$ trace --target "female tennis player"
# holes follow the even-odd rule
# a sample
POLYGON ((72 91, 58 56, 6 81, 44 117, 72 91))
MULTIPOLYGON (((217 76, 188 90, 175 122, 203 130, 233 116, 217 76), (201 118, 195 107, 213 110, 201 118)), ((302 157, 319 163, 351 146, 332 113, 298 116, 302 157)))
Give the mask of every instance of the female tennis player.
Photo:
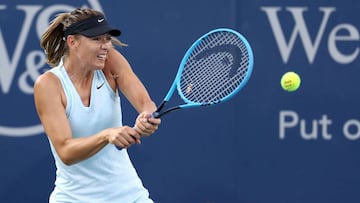
POLYGON ((122 45, 120 41, 115 38, 121 34, 120 30, 112 28, 105 18, 103 13, 90 9, 77 9, 69 13, 61 13, 52 22, 41 38, 41 45, 47 55, 47 62, 52 68, 37 79, 34 86, 34 95, 36 108, 51 147, 57 169, 56 174, 55 187, 49 198, 50 203, 81 202, 114 203, 149 203, 153 202, 132 164, 126 149, 136 143, 140 143, 141 136, 149 136, 157 130, 161 119, 152 118, 151 113, 156 110, 156 106, 149 96, 146 89, 132 70, 126 59, 118 51, 113 48, 113 44, 122 45), (139 113, 134 126, 123 126, 118 90, 122 92, 139 113), (122 147, 119 151, 115 146, 122 147))

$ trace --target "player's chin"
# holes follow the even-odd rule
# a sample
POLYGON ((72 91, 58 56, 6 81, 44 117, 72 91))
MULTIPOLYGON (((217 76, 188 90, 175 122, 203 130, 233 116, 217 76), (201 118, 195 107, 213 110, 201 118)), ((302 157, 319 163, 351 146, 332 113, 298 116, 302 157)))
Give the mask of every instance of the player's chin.
POLYGON ((98 60, 95 65, 96 68, 97 66, 97 69, 103 69, 105 66, 105 61, 101 61, 100 59, 100 61, 98 60))

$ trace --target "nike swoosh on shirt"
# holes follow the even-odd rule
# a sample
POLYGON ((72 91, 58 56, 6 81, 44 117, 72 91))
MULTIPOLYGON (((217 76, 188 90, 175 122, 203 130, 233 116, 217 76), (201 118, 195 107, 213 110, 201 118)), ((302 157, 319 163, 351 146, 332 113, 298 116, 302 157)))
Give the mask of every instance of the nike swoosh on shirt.
POLYGON ((102 83, 97 85, 96 88, 99 89, 103 86, 105 82, 102 83))
POLYGON ((104 18, 100 19, 98 19, 99 24, 100 23, 104 21, 104 18))

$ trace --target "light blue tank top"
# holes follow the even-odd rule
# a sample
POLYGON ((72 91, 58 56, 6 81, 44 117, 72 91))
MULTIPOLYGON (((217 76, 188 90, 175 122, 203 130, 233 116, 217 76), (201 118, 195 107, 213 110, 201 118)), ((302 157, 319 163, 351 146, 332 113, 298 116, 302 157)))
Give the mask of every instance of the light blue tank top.
MULTIPOLYGON (((148 195, 148 191, 144 187, 131 162, 126 149, 118 151, 113 144, 109 144, 96 154, 89 158, 80 162, 69 166, 64 164, 59 158, 50 140, 50 146, 54 157, 57 170, 56 175, 55 187, 50 197, 49 202, 54 203, 88 203, 92 202, 101 203, 128 203, 133 202, 141 196, 148 195)), ((66 113, 72 130, 72 135, 74 138, 87 136, 95 134, 104 129, 114 127, 122 126, 122 120, 120 102, 120 97, 111 88, 101 70, 95 70, 92 83, 90 104, 88 107, 84 106, 63 65, 61 63, 56 67, 49 70, 60 79, 67 99, 66 113)))

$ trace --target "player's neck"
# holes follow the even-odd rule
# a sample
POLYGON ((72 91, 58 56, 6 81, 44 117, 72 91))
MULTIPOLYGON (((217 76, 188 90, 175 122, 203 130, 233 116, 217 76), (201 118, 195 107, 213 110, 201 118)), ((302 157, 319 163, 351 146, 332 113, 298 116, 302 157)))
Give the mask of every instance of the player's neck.
POLYGON ((75 60, 71 60, 71 58, 64 58, 64 67, 69 77, 73 83, 87 83, 92 80, 93 76, 94 70, 91 70, 85 67, 84 64, 80 64, 73 61, 75 60))

